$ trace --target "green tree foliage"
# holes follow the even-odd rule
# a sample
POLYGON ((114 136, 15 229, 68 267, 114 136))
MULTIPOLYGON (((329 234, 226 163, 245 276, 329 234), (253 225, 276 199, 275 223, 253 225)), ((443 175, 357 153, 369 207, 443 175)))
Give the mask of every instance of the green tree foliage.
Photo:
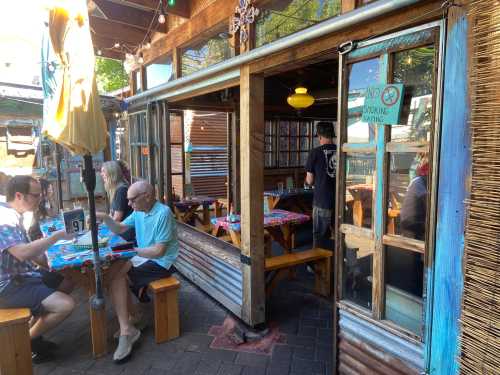
POLYGON ((123 67, 122 62, 117 60, 106 58, 100 57, 96 57, 96 61, 95 68, 98 90, 101 94, 119 89, 128 85, 128 76, 125 71, 123 67))
POLYGON ((315 24, 323 20, 330 18, 339 14, 341 9, 341 0, 274 0, 262 10, 256 25, 256 47, 261 46, 315 24))

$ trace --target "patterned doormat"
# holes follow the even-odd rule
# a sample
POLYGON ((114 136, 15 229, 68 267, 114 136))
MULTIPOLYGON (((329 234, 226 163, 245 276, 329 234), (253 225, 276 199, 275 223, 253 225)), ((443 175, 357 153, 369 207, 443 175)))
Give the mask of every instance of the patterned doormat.
POLYGON ((274 344, 282 344, 286 343, 286 336, 280 333, 276 324, 269 323, 269 330, 266 335, 261 338, 242 343, 240 331, 235 320, 231 317, 227 317, 221 326, 212 326, 209 331, 208 335, 216 336, 209 347, 213 349, 221 349, 260 354, 271 355, 274 344))

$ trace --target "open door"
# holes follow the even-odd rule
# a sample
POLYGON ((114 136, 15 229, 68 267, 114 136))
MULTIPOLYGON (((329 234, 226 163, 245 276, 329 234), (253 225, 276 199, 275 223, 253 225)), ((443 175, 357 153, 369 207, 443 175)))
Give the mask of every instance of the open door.
POLYGON ((341 312, 349 310, 362 319, 367 319, 413 341, 424 341, 426 297, 431 290, 427 287, 424 274, 429 267, 434 245, 434 227, 439 135, 441 43, 441 22, 436 22, 359 43, 348 43, 342 46, 339 61, 339 130, 336 238, 336 302, 341 312), (392 110, 399 112, 391 123, 377 122, 387 120, 392 110), (376 124, 364 120, 377 118, 376 124), (377 107, 375 99, 383 105, 377 107), (400 106, 398 111, 390 106, 400 106))

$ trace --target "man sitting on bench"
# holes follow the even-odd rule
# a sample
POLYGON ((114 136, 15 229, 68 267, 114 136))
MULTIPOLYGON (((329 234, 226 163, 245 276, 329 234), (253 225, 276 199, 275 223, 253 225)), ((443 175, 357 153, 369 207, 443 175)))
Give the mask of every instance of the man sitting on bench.
POLYGON ((128 307, 126 301, 130 300, 130 290, 131 289, 141 301, 148 297, 145 293, 150 282, 171 276, 172 266, 178 255, 178 245, 175 219, 169 207, 156 200, 153 186, 145 181, 138 181, 130 186, 127 193, 128 204, 135 210, 123 222, 116 222, 109 215, 102 213, 96 213, 97 218, 101 220, 116 234, 124 233, 132 226, 135 230, 138 247, 136 256, 126 263, 112 280, 111 287, 111 294, 120 326, 120 334, 119 343, 113 357, 116 362, 124 360, 131 352, 133 345, 140 337, 140 332, 130 323, 128 307), (122 275, 128 274, 130 282, 130 289, 122 275))

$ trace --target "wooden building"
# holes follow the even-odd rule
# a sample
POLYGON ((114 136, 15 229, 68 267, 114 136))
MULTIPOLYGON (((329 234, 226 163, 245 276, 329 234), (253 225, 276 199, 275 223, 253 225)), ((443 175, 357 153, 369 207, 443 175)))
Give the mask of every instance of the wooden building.
MULTIPOLYGON (((106 57, 125 58, 126 49, 113 47, 124 43, 134 50, 136 65, 130 76, 134 94, 127 99, 131 165, 142 165, 136 176, 149 178, 168 201, 186 185, 184 117, 187 110, 222 113, 226 115, 228 167, 227 193, 236 210, 241 213, 241 248, 179 223, 180 256, 178 270, 249 325, 255 326, 265 322, 263 198, 264 187, 291 176, 297 186, 302 184, 304 158, 314 145, 314 123, 323 118, 337 122, 337 162, 336 215, 333 369, 341 374, 408 374, 412 373, 453 374, 460 372, 460 361, 489 340, 461 347, 460 342, 462 310, 465 226, 469 214, 465 201, 470 194, 471 149, 469 94, 476 83, 469 78, 469 70, 483 50, 470 45, 472 18, 468 1, 406 0, 350 0, 316 1, 266 0, 244 1, 210 0, 174 1, 172 6, 155 0, 94 1, 93 29, 96 48, 106 57), (402 110, 397 124, 378 125, 362 121, 368 86, 401 87, 402 110), (417 176, 424 189, 424 212, 418 228, 405 226, 401 214, 409 191, 417 176), (286 96, 297 85, 305 85, 317 99, 316 104, 298 114, 286 105, 286 96), (359 201, 356 214, 348 206, 352 200, 359 201), (166 23, 148 22, 166 14, 166 23)), ((491 11, 484 24, 498 22, 499 4, 489 4, 491 11)), ((492 351, 484 350, 483 361, 488 361, 492 351)), ((488 2, 474 1, 476 8, 488 2)))

